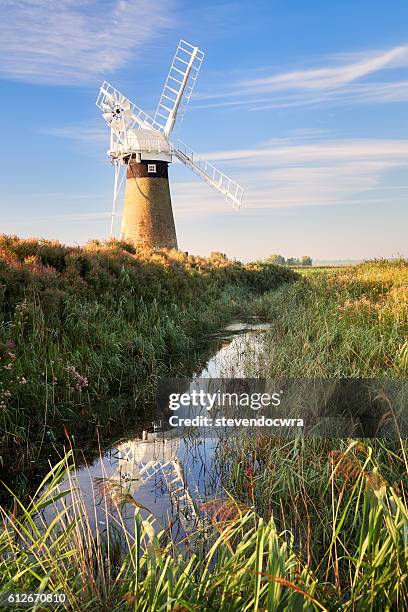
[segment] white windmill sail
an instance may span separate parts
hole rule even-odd
[[[177,116],[181,117],[191,97],[201,64],[205,53],[181,39],[179,44],[168,74],[159,102],[154,119],[155,125],[159,124],[161,129],[166,136],[170,134],[174,126]]]
[[[235,209],[241,208],[244,191],[242,187],[208,161],[200,158],[194,153],[192,149],[179,140],[176,145],[172,144],[172,151],[180,161],[192,170],[196,174],[204,180],[212,187],[224,195],[226,199],[230,202]]]

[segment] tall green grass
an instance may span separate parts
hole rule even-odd
[[[403,260],[393,262],[383,261],[373,261],[351,268],[302,271],[302,282],[283,285],[275,291],[260,298],[253,307],[254,311],[270,319],[271,327],[266,337],[265,350],[252,364],[248,364],[248,370],[263,376],[324,377],[407,377],[408,370],[408,262]]]
[[[375,459],[372,447],[361,444],[359,451],[365,459],[355,464],[356,443],[351,443],[333,462],[325,486],[331,494],[332,531],[325,545],[324,555],[318,560],[306,560],[298,550],[296,532],[290,532],[290,516],[286,530],[278,529],[273,518],[263,519],[252,509],[231,499],[208,502],[202,509],[207,518],[205,528],[188,541],[173,542],[168,530],[162,528],[152,516],[143,518],[136,499],[116,493],[112,504],[105,504],[106,533],[93,532],[80,492],[75,485],[75,472],[71,470],[72,458],[69,454],[51,470],[27,507],[16,499],[16,512],[2,511],[3,526],[0,533],[0,591],[24,590],[66,592],[69,604],[59,609],[112,611],[201,610],[215,611],[290,610],[403,610],[408,600],[407,580],[408,554],[408,512],[400,493],[385,480]],[[126,531],[122,516],[123,505],[134,506],[134,529]],[[41,514],[49,507],[56,507],[52,521],[41,520]],[[346,538],[344,532],[345,523],[353,530],[353,538]],[[343,498],[346,486],[350,489],[346,503]],[[63,482],[69,485],[64,492]]]

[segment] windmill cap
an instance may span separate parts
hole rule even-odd
[[[113,150],[109,152],[109,154],[140,153],[149,153],[171,155],[171,148],[166,138],[159,132],[147,129],[130,129],[127,131],[126,142],[117,142]]]

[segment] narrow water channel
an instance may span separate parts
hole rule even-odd
[[[102,452],[94,462],[77,470],[71,477],[71,482],[64,481],[61,488],[74,487],[79,491],[92,527],[104,531],[107,517],[106,507],[107,498],[116,492],[134,499],[135,504],[124,503],[121,510],[121,521],[132,531],[134,512],[132,505],[140,506],[143,517],[153,513],[158,528],[170,526],[175,539],[185,534],[198,518],[199,508],[208,501],[223,496],[222,486],[214,461],[214,452],[219,442],[215,436],[181,436],[174,430],[154,432],[154,422],[149,430],[128,439],[124,439]],[[221,345],[202,370],[190,380],[190,389],[197,379],[207,378],[238,377],[245,375],[245,363],[261,350],[263,334],[268,327],[268,323],[248,323],[236,322],[227,326],[219,336]],[[44,523],[49,523],[56,508],[47,507],[43,515]]]

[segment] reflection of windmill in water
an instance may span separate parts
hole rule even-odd
[[[208,162],[198,158],[189,147],[179,141],[176,145],[168,139],[178,118],[190,99],[204,55],[199,49],[181,40],[176,51],[154,118],[153,119],[105,81],[102,86],[96,102],[111,130],[110,147],[108,152],[115,170],[111,234],[113,234],[113,224],[118,193],[124,176],[121,172],[123,165],[126,170],[126,189],[121,231],[121,238],[134,244],[157,248],[178,248],[168,178],[168,165],[175,157],[211,186],[221,193],[236,209],[242,205],[243,188]]]
[[[199,521],[199,514],[196,507],[199,495],[196,487],[188,483],[183,466],[177,454],[180,444],[180,438],[174,436],[172,431],[145,434],[143,439],[133,439],[117,445],[117,452],[116,456],[118,463],[115,471],[109,479],[110,482],[119,486],[121,491],[130,494],[137,500],[137,492],[143,484],[156,484],[167,491],[172,505],[177,512],[177,516],[186,534],[195,527]]]

